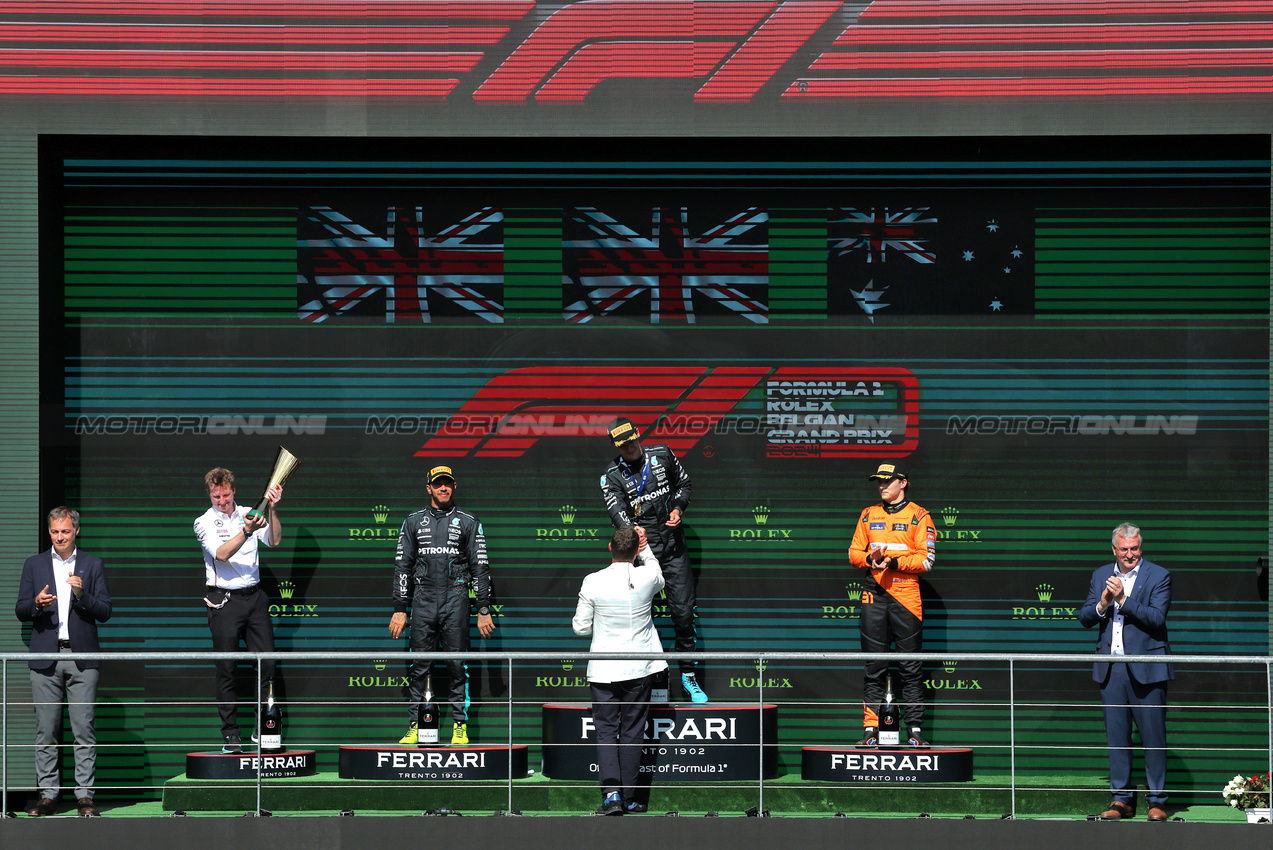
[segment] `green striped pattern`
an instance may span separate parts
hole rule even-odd
[[[825,210],[797,210],[775,209],[770,211],[769,230],[769,301],[770,317],[773,321],[823,318],[827,310],[827,218]]]
[[[205,317],[296,317],[296,214],[293,208],[261,208],[230,210],[148,211],[125,209],[67,209],[64,227],[64,297],[67,316],[148,316],[195,313]]]
[[[36,136],[0,135],[0,256],[4,256],[0,282],[4,295],[4,309],[0,311],[0,356],[6,364],[0,378],[0,473],[7,484],[6,510],[0,516],[0,652],[25,652],[29,625],[20,623],[13,615],[23,561],[49,542],[41,531],[46,508],[42,505],[38,464],[40,453],[39,414],[40,372],[39,280],[35,249],[40,237],[36,225],[38,208],[37,149]],[[8,700],[13,707],[31,702],[27,665],[10,665]],[[34,740],[34,717],[32,711],[12,709],[8,714],[8,740]],[[32,781],[35,760],[9,758],[7,763],[9,783]]]
[[[1151,211],[1108,209],[1039,209],[1036,220],[1036,313],[1041,317],[1062,318],[1092,314],[1234,317],[1267,312],[1269,304],[1269,217],[1267,209],[1158,209]]]
[[[505,209],[504,232],[504,293],[505,315],[507,319],[560,319],[562,312],[562,224],[560,210],[527,210]]]

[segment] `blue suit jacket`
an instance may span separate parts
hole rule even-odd
[[[82,578],[84,594],[78,598],[72,592],[70,601],[68,630],[72,652],[100,652],[96,623],[108,621],[112,612],[112,604],[102,559],[77,550],[75,574]],[[26,559],[24,563],[15,610],[18,620],[34,623],[29,648],[31,652],[58,653],[58,605],[52,605],[41,611],[35,607],[35,597],[47,585],[51,590],[56,587],[53,570],[52,549]],[[55,661],[29,661],[29,667],[34,670],[48,669]],[[77,667],[83,669],[100,667],[100,661],[76,661]]]
[[[1124,617],[1123,633],[1124,655],[1168,655],[1170,651],[1166,620],[1171,601],[1171,576],[1168,570],[1147,560],[1142,559],[1132,594],[1126,598],[1119,611]],[[1084,627],[1099,625],[1097,648],[1098,654],[1110,654],[1115,607],[1111,605],[1102,618],[1096,609],[1107,579],[1115,573],[1116,565],[1112,562],[1094,571],[1087,599],[1078,618]],[[1132,679],[1143,684],[1151,684],[1174,679],[1174,669],[1168,661],[1160,663],[1135,663],[1127,665]],[[1109,663],[1095,663],[1092,679],[1103,684],[1108,676]]]

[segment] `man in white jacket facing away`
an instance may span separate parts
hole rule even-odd
[[[592,635],[590,652],[662,653],[662,644],[651,615],[652,599],[665,586],[662,571],[649,547],[642,527],[632,526],[616,529],[609,544],[613,562],[610,566],[585,577],[572,625],[576,635]],[[597,813],[615,815],[645,811],[647,806],[634,799],[654,674],[667,668],[666,661],[590,660],[587,673],[593,701],[592,714],[597,737],[599,777],[604,799]],[[641,566],[634,566],[639,551]]]

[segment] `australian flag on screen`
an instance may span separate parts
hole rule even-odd
[[[477,318],[492,323],[503,323],[503,212],[494,206],[463,210],[427,207],[393,205],[369,207],[306,206],[298,209],[298,319],[315,324],[337,317],[356,317],[392,323],[428,323],[440,316]]]
[[[833,207],[828,212],[828,308],[831,315],[864,317],[868,322],[886,316],[1031,314],[1034,310],[1034,208],[1007,201],[974,206],[938,200],[915,204],[885,200]]]
[[[706,206],[628,205],[624,208],[577,206],[563,210],[563,313],[567,323],[585,323],[608,316],[638,317],[654,324],[669,323],[691,324],[710,317],[732,319],[742,323],[763,324],[768,323],[768,212],[759,206],[719,211]]]

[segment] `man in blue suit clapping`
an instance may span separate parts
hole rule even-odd
[[[1175,677],[1172,666],[1165,658],[1170,652],[1166,622],[1172,596],[1170,571],[1143,558],[1141,529],[1130,523],[1123,523],[1113,530],[1112,545],[1115,562],[1096,569],[1092,576],[1090,590],[1078,617],[1084,627],[1099,626],[1097,653],[1104,655],[1162,655],[1164,661],[1149,663],[1095,663],[1092,677],[1100,686],[1106,726],[1113,800],[1102,818],[1114,820],[1135,816],[1135,795],[1131,775],[1131,727],[1134,722],[1143,742],[1149,821],[1166,821],[1166,744],[1165,711],[1167,682]]]
[[[100,661],[77,658],[77,653],[99,653],[97,623],[110,619],[112,603],[101,558],[79,551],[75,541],[80,529],[80,513],[67,507],[57,507],[48,513],[48,530],[52,548],[24,561],[15,612],[19,620],[32,623],[30,649],[32,653],[60,653],[59,659],[29,661],[32,692],[36,716],[36,770],[40,796],[26,810],[30,816],[56,815],[61,784],[61,753],[58,744],[62,727],[62,704],[67,703],[74,737],[75,789],[78,815],[92,817],[99,815],[93,801],[96,746],[94,715]]]

